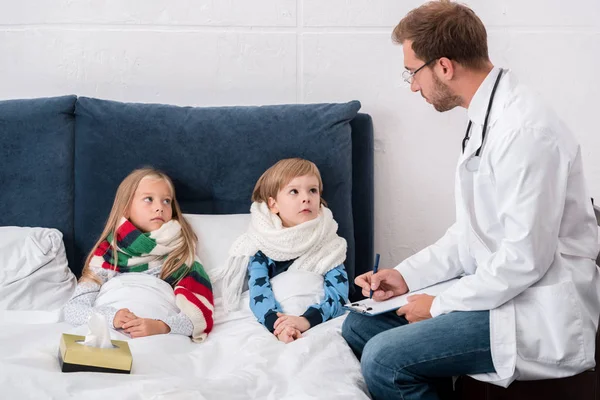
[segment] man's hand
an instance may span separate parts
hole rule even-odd
[[[274,324],[274,335],[277,336],[287,327],[292,327],[296,329],[302,333],[310,329],[310,324],[306,318],[302,317],[277,313],[278,318]]]
[[[283,342],[286,343],[286,344],[298,339],[301,337],[301,332],[297,329],[291,326],[285,326],[287,327],[283,328],[281,332],[277,335],[276,336],[278,340]]]
[[[118,329],[123,327],[123,323],[124,324],[132,320],[137,318],[137,316],[128,309],[124,308],[117,311],[113,320],[113,324],[114,328]]]
[[[126,333],[127,333],[133,338],[143,337],[148,336],[159,334],[165,334],[170,332],[170,329],[168,325],[162,321],[158,320],[142,318],[136,318],[122,325],[122,327]]]
[[[395,313],[399,316],[404,316],[409,323],[412,323],[432,318],[430,312],[432,304],[436,296],[432,296],[425,294],[417,294],[407,297],[408,304],[398,309]]]
[[[371,290],[373,290],[373,299],[376,301],[381,301],[404,294],[409,291],[406,283],[400,272],[395,269],[383,269],[375,274],[368,272],[355,278],[355,284],[362,288],[362,293],[365,297],[369,296]]]

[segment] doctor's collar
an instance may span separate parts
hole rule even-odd
[[[500,67],[494,67],[489,73],[475,93],[468,108],[468,117],[471,122],[480,126],[484,125],[484,121],[489,99],[496,79],[500,71]]]

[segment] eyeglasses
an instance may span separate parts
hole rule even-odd
[[[402,76],[403,80],[411,86],[414,80],[414,76],[417,75],[415,74],[425,67],[438,59],[440,57],[429,60],[420,67],[418,68],[413,72],[412,72],[408,70],[403,71]]]

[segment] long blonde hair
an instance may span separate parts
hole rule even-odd
[[[279,191],[295,178],[307,175],[314,175],[318,180],[320,199],[321,204],[327,205],[324,199],[322,198],[323,186],[321,175],[319,170],[313,162],[300,158],[288,158],[279,161],[264,172],[255,185],[252,196],[252,202],[264,202],[268,204],[269,197],[276,198]]]
[[[160,276],[163,280],[179,269],[185,263],[189,272],[194,261],[197,238],[191,227],[183,217],[175,195],[175,189],[172,181],[165,173],[151,167],[144,167],[133,171],[122,181],[117,190],[113,204],[104,229],[95,245],[94,245],[85,262],[80,281],[91,281],[101,284],[100,280],[89,268],[90,262],[97,248],[112,232],[112,239],[110,245],[113,252],[113,258],[114,262],[113,269],[117,270],[117,255],[116,230],[122,217],[125,215],[131,204],[136,190],[143,179],[155,179],[164,180],[170,188],[172,196],[172,219],[177,220],[181,226],[182,244],[168,255],[162,267]],[[178,275],[182,278],[186,273]]]

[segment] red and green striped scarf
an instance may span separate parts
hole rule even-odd
[[[90,266],[113,270],[118,273],[141,272],[161,266],[170,252],[174,250],[183,243],[180,224],[176,220],[172,220],[164,224],[157,230],[146,233],[141,232],[127,218],[122,218],[116,230],[116,242],[117,248],[116,261],[110,244],[113,239],[112,233],[97,247],[90,262]],[[190,269],[184,264],[164,280],[174,288],[176,305],[190,318],[194,327],[192,339],[197,342],[203,341],[211,330],[213,325],[214,303],[211,282],[197,256]]]

